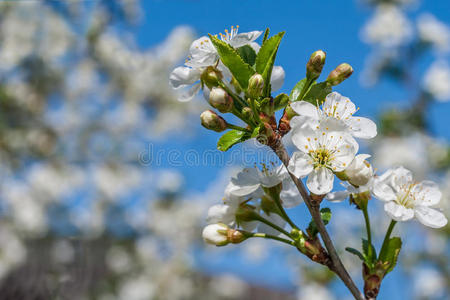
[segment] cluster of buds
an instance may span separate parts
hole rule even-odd
[[[237,244],[242,242],[249,237],[241,231],[229,228],[227,225],[220,223],[216,224],[211,224],[205,227],[202,233],[203,238],[206,243],[218,246],[224,246],[230,243]]]

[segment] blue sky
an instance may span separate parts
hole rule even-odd
[[[298,80],[304,77],[305,65],[310,54],[317,49],[322,49],[327,52],[327,61],[324,71],[324,76],[340,63],[347,62],[353,66],[355,71],[352,77],[339,86],[336,90],[349,97],[360,106],[359,114],[374,117],[384,108],[392,102],[404,101],[411,95],[409,91],[400,90],[393,82],[384,81],[373,88],[362,87],[359,80],[365,59],[370,52],[370,47],[359,40],[360,29],[372,12],[358,1],[299,1],[285,0],[271,1],[267,0],[193,1],[181,1],[177,0],[159,1],[143,1],[144,15],[143,21],[136,29],[138,44],[145,49],[162,41],[175,26],[188,25],[194,28],[199,36],[204,34],[222,32],[233,25],[239,25],[242,32],[270,28],[272,34],[281,31],[287,31],[278,53],[277,64],[283,66],[286,72],[286,79],[282,92],[288,93]],[[448,116],[450,112],[450,103],[435,103],[431,110],[430,118],[435,135],[450,140]],[[450,23],[450,0],[435,0],[422,3],[417,10],[412,9],[407,13],[415,19],[418,13],[428,11],[444,22]],[[189,149],[193,147],[200,150],[214,149],[218,134],[202,131],[203,139],[191,141],[182,140],[159,146],[177,149]],[[197,167],[182,170],[188,176],[187,185],[199,189],[205,186],[205,179],[215,177],[221,168]],[[276,266],[269,267],[271,280],[276,284],[291,283],[284,273]],[[382,295],[394,291],[394,281],[391,277],[382,290]],[[205,268],[210,269],[219,268],[214,264],[205,264]],[[246,277],[250,276],[242,267],[239,271]],[[222,267],[230,260],[224,260]],[[250,268],[252,273],[259,273]],[[418,73],[425,71],[419,68]],[[261,273],[265,278],[267,273]],[[427,60],[433,60],[428,56]],[[197,176],[201,172],[202,176]]]

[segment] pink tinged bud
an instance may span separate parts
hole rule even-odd
[[[248,91],[248,95],[253,98],[257,98],[261,96],[264,88],[264,80],[261,74],[254,74],[249,80]]]
[[[223,77],[222,73],[218,70],[212,66],[210,66],[205,69],[201,75],[201,79],[202,83],[206,85],[207,87],[211,89],[211,88],[219,86],[219,84]]]
[[[346,63],[342,63],[331,72],[326,80],[330,85],[335,86],[339,84],[352,75],[353,71],[353,69],[350,65]]]
[[[220,111],[222,113],[226,113],[231,111],[233,106],[233,101],[230,95],[228,95],[226,91],[221,88],[217,87],[213,87],[210,93],[209,97],[209,101],[210,105]]]
[[[320,50],[313,52],[306,66],[306,76],[311,79],[313,80],[317,79],[320,75],[324,66],[326,58],[326,53],[321,50]]]
[[[226,121],[221,117],[211,110],[205,110],[200,116],[202,126],[210,130],[217,131],[215,132],[220,132],[224,131],[227,127]]]
[[[344,171],[345,175],[348,179],[347,179],[352,185],[357,186],[362,186],[368,183],[371,178],[372,178],[373,174],[373,170],[371,165],[365,160],[370,157],[370,155],[364,154],[358,154]]]

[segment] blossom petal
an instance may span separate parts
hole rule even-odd
[[[342,171],[348,167],[351,163],[355,157],[356,153],[358,152],[359,146],[355,139],[350,135],[344,132],[335,131],[328,133],[328,142],[327,149],[335,149],[334,160],[330,163],[334,171]]]
[[[317,107],[310,103],[306,101],[297,101],[290,104],[291,108],[300,116],[306,116],[311,118],[315,120],[319,120],[319,116]]]
[[[209,66],[215,64],[218,58],[217,52],[208,36],[203,36],[193,42],[190,47],[190,59],[186,63],[187,66],[196,67],[204,67]]]
[[[309,126],[303,126],[299,127],[295,127],[292,131],[292,135],[291,137],[292,141],[297,148],[301,151],[305,153],[309,153],[312,149],[313,150],[317,149],[318,145],[318,141],[316,138],[317,135],[315,129],[314,129]]]
[[[415,195],[416,205],[427,206],[432,206],[437,204],[441,201],[442,194],[437,184],[431,181],[423,181],[416,185],[412,188],[411,193]]]
[[[391,184],[391,176],[393,176],[393,172],[392,170],[388,170],[383,174],[381,176],[375,177],[373,185],[372,191],[374,195],[378,200],[385,201],[393,201],[397,198],[395,190],[391,187],[390,182]]]
[[[309,174],[313,171],[313,165],[312,165],[310,156],[302,152],[298,151],[293,154],[289,162],[288,169],[288,170],[298,178],[304,177],[305,176]]]
[[[172,72],[169,77],[170,83],[173,88],[176,89],[189,85],[193,84],[200,79],[200,75],[201,73],[199,69],[192,68],[186,67],[176,67]]]
[[[257,39],[262,33],[262,31],[250,31],[252,32],[242,33],[238,34],[229,41],[229,43],[232,47],[237,48],[249,44]]]
[[[283,207],[288,208],[292,208],[302,203],[303,199],[294,183],[291,178],[286,178],[282,183],[282,190],[280,194],[280,197]]]
[[[350,117],[346,122],[351,130],[351,134],[357,138],[370,139],[376,136],[377,134],[377,127],[375,123],[371,120],[367,118],[361,117]]]
[[[350,195],[349,191],[345,190],[344,191],[340,191],[328,193],[325,198],[329,201],[334,202],[341,202],[347,199]]]
[[[284,69],[280,66],[274,66],[272,70],[271,78],[270,80],[272,92],[279,90],[282,86],[284,82],[285,77],[285,73]]]
[[[192,87],[184,91],[178,96],[178,100],[181,102],[188,102],[192,100],[198,93],[201,87],[201,84],[199,83],[192,86]]]
[[[246,168],[239,172],[235,178],[232,178],[230,183],[227,189],[230,193],[234,195],[243,197],[244,196],[248,196],[253,193],[257,191],[260,187],[260,181],[259,183],[260,176],[258,170],[255,168]]]
[[[233,226],[235,222],[235,215],[236,211],[232,206],[224,204],[218,204],[210,207],[208,211],[207,219],[207,223],[209,224],[222,223],[226,224],[230,226]]]
[[[447,223],[448,221],[444,214],[438,210],[423,206],[417,206],[415,209],[415,215],[418,220],[424,225],[433,228],[439,228],[444,227]]]
[[[392,201],[385,203],[384,208],[386,212],[393,220],[398,221],[406,221],[412,219],[414,216],[414,210],[410,208],[407,208],[396,203]]]
[[[323,168],[318,168],[312,171],[309,175],[306,184],[310,192],[319,195],[323,195],[328,193],[332,191],[334,179],[334,174],[328,168],[322,167]]]
[[[409,184],[413,182],[413,177],[411,171],[401,166],[394,169],[393,170],[391,181],[391,185],[397,190],[398,187],[403,186]]]
[[[290,126],[292,129],[297,128],[301,128],[305,127],[316,128],[319,124],[319,120],[306,116],[294,116],[290,121]]]

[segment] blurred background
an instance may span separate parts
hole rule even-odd
[[[191,42],[202,35],[221,32],[238,24],[242,32],[271,28],[272,33],[286,30],[276,62],[285,69],[286,79],[281,92],[289,93],[296,82],[304,77],[306,62],[312,52],[320,48],[328,53],[324,76],[342,62],[349,62],[356,72],[336,90],[361,106],[359,114],[377,120],[379,136],[362,148],[373,155],[373,163],[381,173],[388,167],[401,164],[413,170],[417,179],[429,178],[440,183],[444,194],[441,204],[448,217],[450,210],[450,2],[446,0],[423,1],[417,0],[279,1],[159,0],[15,0],[0,3],[0,299],[97,299],[101,300],[254,299],[324,300],[351,299],[341,282],[321,267],[312,265],[292,249],[266,241],[252,240],[242,244],[219,248],[204,245],[200,235],[208,207],[219,202],[230,177],[239,168],[269,159],[266,149],[245,142],[226,154],[215,150],[218,135],[201,128],[198,115],[208,105],[201,95],[189,102],[180,102],[167,81],[173,68],[183,63]],[[449,299],[450,269],[448,262],[450,227],[429,230],[414,221],[397,226],[396,232],[404,241],[399,268],[388,275],[383,283],[379,299]],[[343,251],[345,246],[360,247],[360,237],[364,235],[363,218],[355,209],[341,203],[328,205],[335,211],[329,226],[346,265],[361,286],[361,266],[355,258]],[[389,221],[375,199],[369,204],[378,248]],[[303,226],[309,222],[304,205],[287,212]]]

